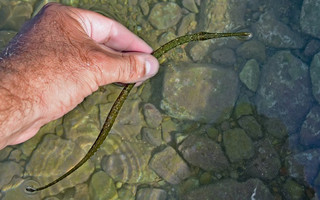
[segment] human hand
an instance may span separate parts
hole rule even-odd
[[[156,74],[159,66],[157,59],[150,55],[152,48],[120,24],[99,14],[89,11],[65,6],[58,4],[47,4],[38,15],[25,25],[0,56],[0,93],[2,97],[0,101],[0,149],[6,146],[21,143],[34,136],[41,126],[62,116],[73,108],[100,86],[114,82],[131,83],[136,82],[140,83]]]

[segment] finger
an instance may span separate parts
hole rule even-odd
[[[149,54],[134,52],[129,52],[120,54],[116,54],[108,55],[108,52],[98,52],[95,56],[95,62],[99,70],[94,72],[98,73],[96,76],[101,78],[98,84],[103,85],[116,82],[125,83],[131,83],[142,82],[153,76],[157,73],[159,68],[159,64],[156,58]]]
[[[152,48],[146,43],[141,39],[125,27],[119,23],[114,20],[110,19],[92,11],[75,8],[71,8],[78,16],[78,20],[81,24],[88,35],[90,37],[98,43],[102,43],[115,50],[120,51],[132,51],[148,53],[152,53]]]

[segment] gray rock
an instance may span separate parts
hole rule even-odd
[[[238,1],[218,2],[210,0],[202,0],[199,15],[200,20],[198,26],[200,30],[211,32],[226,32],[230,31],[235,28],[242,27],[245,25],[244,16],[246,5],[242,2]],[[200,61],[208,53],[210,45],[219,46],[223,46],[227,40],[220,39],[218,40],[214,40],[206,41],[199,43],[195,43],[193,47],[189,51],[191,58],[195,61]]]
[[[117,191],[114,183],[111,177],[106,174],[106,173],[102,171],[97,171],[99,172],[94,173],[91,178],[89,184],[89,192],[91,199],[99,200],[110,199],[117,199],[118,197]]]
[[[250,179],[245,182],[238,182],[234,180],[230,179],[227,179],[216,182],[218,183],[207,185],[208,186],[203,186],[194,190],[193,190],[185,195],[181,199],[189,200],[200,199],[214,199],[221,200],[219,199],[228,200],[233,200],[252,199],[267,200],[274,199],[268,188],[263,183],[263,182],[257,179]]]
[[[264,63],[266,59],[265,45],[261,42],[257,40],[252,39],[252,40],[245,42],[238,47],[236,51],[237,55],[244,57],[246,59],[254,59],[260,62],[260,63]]]
[[[191,135],[183,141],[183,143],[179,146],[179,150],[182,154],[184,159],[188,162],[193,165],[201,168],[208,171],[213,171],[217,172],[225,170],[229,165],[228,161],[223,152],[219,144],[215,142],[208,138],[198,135]]]
[[[319,77],[320,71],[320,52],[314,56],[310,66],[310,73],[312,85],[312,91],[314,96],[318,102],[319,104],[320,102],[320,75]]]
[[[295,181],[292,179],[287,179],[283,186],[283,192],[285,199],[297,200],[306,199],[304,186],[299,184]]]
[[[300,16],[300,25],[302,29],[302,31],[315,37],[320,38],[320,21],[318,20],[320,17],[320,12],[319,14],[320,6],[320,1],[318,0],[304,0],[303,3]]]
[[[149,199],[156,200],[166,200],[167,196],[167,192],[164,190],[156,188],[142,188],[137,191],[136,200],[151,200]]]
[[[280,168],[281,166],[280,158],[279,156],[273,147],[269,140],[263,140],[256,142],[254,146],[255,146],[256,152],[255,156],[248,164],[246,168],[246,173],[250,176],[256,178],[267,180],[271,180],[277,176]]]
[[[31,3],[27,2],[4,1],[1,1],[0,4],[0,12],[1,14],[0,19],[1,17],[0,28],[2,30],[11,30],[18,31],[27,20],[30,19],[33,9]]]
[[[257,90],[259,82],[260,74],[260,70],[259,65],[257,61],[253,59],[247,61],[245,65],[241,71],[239,75],[241,81],[245,84],[247,88],[254,92]]]
[[[233,66],[235,64],[236,60],[235,54],[233,50],[229,48],[220,48],[222,49],[218,49],[212,52],[212,56],[211,56],[214,61],[219,64],[227,66]]]
[[[148,126],[152,128],[158,128],[160,125],[162,121],[162,116],[160,112],[153,104],[148,103],[143,105],[143,112],[145,120]]]
[[[165,149],[160,152],[155,154],[151,159],[149,165],[160,177],[171,184],[178,184],[183,180],[187,178],[191,175],[191,171],[187,164],[185,162],[172,147],[168,146]]]
[[[294,32],[285,24],[279,21],[272,15],[268,13],[264,13],[266,14],[261,15],[259,21],[253,25],[254,36],[255,34],[259,40],[268,45],[272,47],[279,48],[291,48],[296,49],[301,48],[303,47],[305,42],[302,38],[298,33]]]
[[[282,139],[288,136],[288,132],[286,126],[282,121],[278,119],[274,119],[270,118],[271,119],[266,119],[263,121],[263,125],[267,133],[273,137],[277,138],[278,139]]]
[[[161,145],[162,141],[161,129],[153,129],[145,127],[141,129],[141,138],[142,140],[147,142],[152,145],[157,146]]]
[[[242,129],[246,132],[248,136],[254,140],[256,140],[262,137],[263,137],[263,133],[261,127],[261,126],[256,120],[253,116],[242,116],[238,121],[239,124]]]
[[[311,90],[309,86],[309,81],[308,66],[294,56],[288,51],[280,51],[271,57],[268,61],[262,68],[259,88],[257,92],[255,102],[256,100],[257,109],[260,114],[263,114],[269,118],[273,118],[280,119],[287,126],[289,133],[295,132],[303,120],[305,115],[308,113],[312,103]]]
[[[150,22],[155,28],[160,29],[166,29],[176,25],[179,21],[181,17],[181,9],[176,3],[168,2],[163,2],[161,3],[157,3],[152,9],[149,16],[149,20]]]
[[[120,143],[116,149],[112,154],[104,156],[101,161],[101,166],[104,171],[114,180],[119,182],[123,182],[131,184],[144,183],[150,183],[156,180],[159,177],[149,168],[148,163],[150,159],[151,155],[151,148],[148,144],[140,142],[128,141],[125,140]]]
[[[196,15],[194,13],[190,13],[184,17],[183,18],[180,25],[178,29],[178,36],[181,36],[191,32],[196,28],[197,23],[196,19]]]
[[[286,168],[288,169],[289,176],[300,182],[301,181],[306,181],[311,184],[311,187],[313,185],[315,177],[317,177],[318,173],[319,173],[320,155],[320,148],[315,148],[317,149],[313,149],[305,151],[290,155],[285,159]]]
[[[310,146],[315,146],[320,147],[320,106],[316,106],[312,108],[306,117],[305,121],[304,121],[300,131],[300,141],[303,145]]]
[[[0,52],[2,52],[11,39],[15,36],[17,32],[11,31],[0,31]]]
[[[0,189],[11,181],[14,176],[22,177],[23,168],[17,163],[12,161],[6,161],[4,162],[0,162]]]
[[[312,56],[316,54],[318,51],[319,53],[320,47],[320,41],[318,40],[314,40],[316,39],[309,41],[304,50],[303,54],[306,56]]]
[[[227,156],[231,162],[237,162],[242,161],[242,160],[251,158],[254,154],[254,150],[252,141],[251,140],[242,129],[238,128],[234,128],[236,129],[231,129],[224,132],[223,135],[223,142]]]
[[[171,116],[175,118],[182,119],[193,120],[203,122],[214,122],[225,118],[229,116],[232,108],[238,95],[238,79],[234,71],[214,66],[202,64],[192,64],[188,63],[176,68],[174,72],[169,72],[165,74],[163,84],[163,99],[161,102],[161,108],[167,112]]]
[[[44,184],[54,180],[59,177],[66,172],[71,168],[83,158],[86,152],[80,148],[77,144],[69,140],[65,140],[53,134],[49,134],[44,137],[42,141],[37,147],[34,151],[29,161],[26,166],[25,175],[34,177],[37,180],[43,185]],[[94,166],[89,159],[86,163],[71,175],[67,177],[62,181],[45,190],[41,192],[42,197],[57,194],[65,189],[87,181],[94,170]]]
[[[189,10],[194,13],[198,13],[199,11],[196,5],[194,0],[183,0],[182,2],[183,6]]]

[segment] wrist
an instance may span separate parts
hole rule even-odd
[[[31,96],[26,89],[25,83],[22,78],[17,71],[13,71],[8,68],[12,64],[7,60],[1,60],[0,65],[0,130],[0,135],[1,139],[0,144],[0,149],[8,145],[16,144],[24,141],[28,139],[34,135],[38,130],[41,127],[39,113],[35,108],[34,100]]]

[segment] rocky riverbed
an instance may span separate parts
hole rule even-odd
[[[0,49],[3,50],[5,46],[26,21],[36,14],[45,3],[54,2],[90,9],[118,20],[155,48],[178,36],[199,31],[223,32],[234,31],[249,31],[253,33],[251,40],[225,39],[191,43],[174,49],[160,59],[162,66],[158,75],[134,90],[125,104],[110,134],[98,152],[78,171],[52,187],[35,194],[27,194],[24,189],[27,184],[43,185],[63,174],[83,157],[95,140],[113,102],[122,88],[113,85],[105,86],[86,98],[79,106],[61,118],[43,126],[36,136],[23,144],[8,147],[0,151],[0,199],[6,200],[41,199],[51,200],[76,199],[134,199],[138,200],[151,199],[159,200],[188,199],[233,199],[285,200],[318,199],[320,188],[320,124],[320,0],[263,0],[259,1],[211,0],[169,0],[102,0],[98,1],[80,0],[29,0],[19,1],[1,0],[0,5]]]

